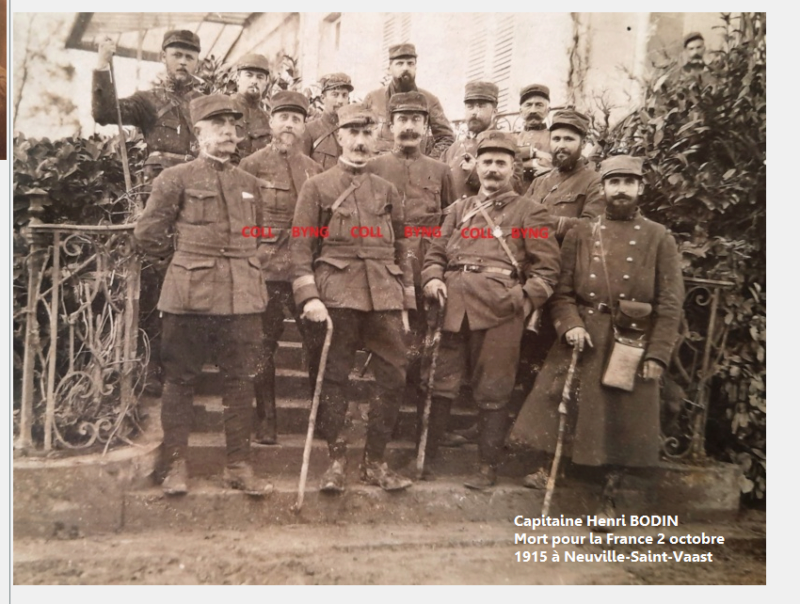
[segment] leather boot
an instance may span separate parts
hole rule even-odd
[[[378,486],[386,491],[404,490],[413,484],[412,480],[397,473],[389,469],[387,463],[381,460],[372,460],[366,454],[361,466],[361,481],[367,484]]]
[[[273,491],[273,485],[267,480],[263,478],[255,476],[252,466],[248,461],[238,461],[227,465],[223,474],[223,483],[229,488],[240,490],[253,497],[262,497]]]
[[[188,493],[187,480],[188,482],[188,473],[185,459],[179,458],[173,460],[162,483],[162,491],[167,495],[180,495]]]
[[[479,416],[480,433],[478,441],[481,465],[478,474],[471,477],[464,483],[468,488],[483,489],[491,487],[496,483],[496,469],[499,463],[502,450],[502,445],[505,438],[508,417],[505,409],[497,410],[481,410]]]
[[[323,476],[320,485],[321,492],[336,493],[340,493],[345,490],[346,480],[346,444],[341,440],[329,445],[329,453],[331,460],[331,464]]]
[[[271,355],[257,375],[254,382],[256,405],[256,424],[253,442],[266,445],[277,445],[277,421],[275,387],[275,368],[274,359]]]
[[[605,475],[605,482],[601,497],[601,501],[598,509],[595,515],[598,519],[609,520],[617,518],[615,497],[623,478],[623,471],[619,468],[613,468]],[[598,532],[610,532],[614,528],[611,526],[604,526],[600,524],[594,529]]]
[[[161,409],[161,418],[163,433],[163,441],[162,458],[159,471],[155,474],[158,482],[159,478],[164,492],[168,494],[181,494],[187,492],[187,480],[186,461],[188,453],[188,440],[193,421],[193,386],[167,382],[164,387]]]

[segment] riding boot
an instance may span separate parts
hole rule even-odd
[[[492,410],[481,409],[479,416],[480,431],[479,436],[480,469],[478,473],[470,478],[464,483],[466,487],[482,490],[493,486],[496,482],[496,470],[499,463],[502,451],[502,446],[505,438],[508,418],[506,409]]]
[[[263,367],[256,376],[254,384],[255,388],[256,410],[256,426],[253,441],[260,444],[272,445],[277,444],[277,421],[275,387],[275,369],[274,356],[270,354]]]

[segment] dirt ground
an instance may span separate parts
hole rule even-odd
[[[660,552],[679,548],[688,553],[713,553],[713,562],[563,562],[566,550],[582,554],[602,553],[608,546],[594,545],[570,546],[514,545],[515,532],[524,530],[507,523],[441,523],[430,525],[299,525],[266,527],[246,534],[239,531],[122,534],[93,537],[59,535],[49,539],[15,539],[13,554],[13,584],[77,584],[90,585],[141,584],[156,585],[257,584],[282,585],[313,584],[515,584],[531,585],[752,584],[766,584],[766,542],[759,522],[683,527],[676,533],[693,531],[727,535],[725,546],[615,546],[617,553],[630,556],[632,550]],[[546,562],[517,562],[515,552],[526,550],[546,552],[549,558]],[[559,529],[559,535],[587,535],[587,530]],[[642,530],[627,529],[625,534],[649,534]],[[554,551],[559,551],[560,562],[549,561]]]

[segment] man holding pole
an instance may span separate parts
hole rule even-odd
[[[337,138],[343,150],[337,165],[307,181],[300,191],[293,222],[298,234],[290,243],[295,303],[301,308],[305,319],[315,322],[333,321],[333,334],[321,394],[318,429],[328,443],[331,465],[322,480],[321,491],[342,492],[345,486],[346,442],[340,438],[348,407],[346,389],[355,354],[362,343],[373,352],[372,366],[378,390],[377,397],[371,401],[361,476],[362,481],[389,490],[406,489],[412,482],[390,470],[384,460],[385,449],[392,435],[402,401],[407,363],[404,333],[409,331],[407,311],[415,308],[413,276],[406,247],[402,198],[391,183],[365,170],[375,144],[377,117],[359,103],[340,108]]]
[[[434,239],[424,261],[422,276],[425,296],[446,303],[442,339],[435,379],[429,427],[429,453],[431,457],[444,430],[452,401],[457,396],[463,376],[471,376],[473,396],[479,410],[480,471],[464,483],[470,488],[485,489],[494,485],[508,422],[507,406],[514,384],[525,318],[543,306],[552,293],[559,271],[559,249],[553,234],[553,222],[545,208],[517,194],[511,186],[517,144],[509,134],[489,129],[478,136],[477,171],[482,187],[477,195],[456,201],[446,215],[440,238]]]
[[[644,189],[642,159],[620,155],[603,160],[600,170],[606,206],[603,216],[576,225],[567,233],[562,250],[562,269],[557,288],[549,305],[558,339],[549,353],[542,370],[511,431],[510,440],[551,454],[556,447],[559,418],[557,408],[561,399],[559,384],[563,384],[574,346],[582,353],[577,373],[581,384],[577,409],[571,409],[567,429],[573,463],[606,468],[606,480],[600,513],[614,516],[614,492],[619,485],[623,467],[647,467],[659,464],[659,378],[668,365],[677,336],[684,294],[679,255],[674,239],[665,227],[643,217],[637,206]],[[540,471],[530,477],[528,487],[544,488],[548,479],[545,462]]]

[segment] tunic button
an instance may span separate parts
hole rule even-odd
[[[623,275],[623,279],[625,280],[629,280],[630,278],[630,276],[626,274],[627,275]]]
[[[627,257],[626,260],[628,262],[633,262],[633,258],[631,257]]]
[[[631,240],[629,243],[629,245],[633,246],[637,243],[636,242],[635,240]]]
[[[606,228],[606,226],[605,225],[601,225],[601,230],[605,230]]]
[[[592,293],[589,293],[589,297],[592,298],[596,297],[596,294],[594,292],[590,292]]]
[[[636,328],[637,326],[637,324],[636,323],[632,323],[631,326],[632,328]]]
[[[624,299],[625,298],[625,294],[620,294],[619,297],[620,299]]]
[[[590,274],[589,277],[593,279],[597,277],[596,276],[595,274]]]
[[[598,256],[594,256],[593,259],[595,261],[599,261],[600,259],[600,257]]]
[[[634,228],[634,230],[640,230],[641,228],[641,226],[639,225],[635,225]]]
[[[600,244],[600,242],[599,241],[595,241],[594,244],[595,246],[599,246]]]
[[[594,314],[594,310],[590,309],[586,312],[591,315]]]

